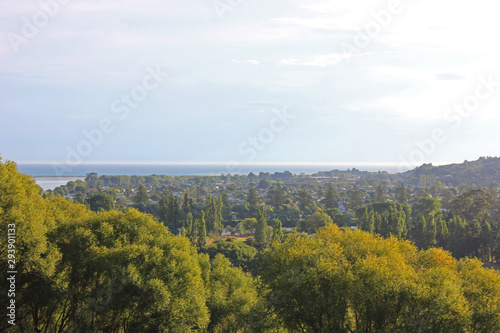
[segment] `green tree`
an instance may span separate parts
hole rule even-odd
[[[86,202],[89,206],[90,210],[94,211],[95,212],[102,211],[113,210],[115,206],[115,202],[113,196],[109,194],[102,192],[98,193],[96,193],[86,200]]]
[[[259,200],[256,189],[252,186],[251,186],[248,192],[246,201],[250,204],[248,205],[254,206],[258,204]]]
[[[255,231],[255,240],[256,242],[261,244],[266,242],[267,236],[267,231],[268,227],[267,222],[267,215],[265,211],[263,206],[261,206],[258,211],[256,228]]]
[[[375,193],[375,202],[385,202],[386,200],[384,190],[381,185],[377,185]]]
[[[207,235],[205,219],[205,215],[204,211],[201,211],[201,215],[199,219],[196,220],[196,246],[198,250],[198,251],[202,251],[206,248],[207,240]]]
[[[396,193],[396,201],[401,204],[407,204],[408,202],[408,196],[406,188],[402,183],[401,186],[400,184]]]
[[[299,190],[298,195],[298,205],[301,211],[306,212],[309,207],[315,207],[315,204],[311,195],[303,188]]]
[[[217,199],[208,194],[206,198],[205,212],[205,216],[207,228],[207,232],[212,233],[221,234],[223,228],[222,225],[222,207],[223,205],[221,197],[217,198]]]
[[[333,221],[330,216],[322,212],[317,212],[308,216],[304,219],[299,220],[297,227],[297,231],[301,232],[305,232],[309,234],[313,234],[317,232],[317,229],[333,223]]]
[[[333,209],[337,208],[338,210],[338,204],[336,198],[337,197],[331,183],[329,183],[328,186],[324,200],[324,205],[325,209]]]
[[[148,203],[149,201],[149,196],[147,191],[143,184],[140,184],[136,191],[136,194],[133,199],[134,203]]]
[[[231,262],[221,254],[217,254],[213,260],[211,267],[210,280],[210,290],[207,304],[210,311],[210,322],[208,326],[208,332],[238,332],[244,329],[248,325],[250,312],[257,302],[257,291],[255,286],[251,277],[246,276],[244,272],[240,269],[235,267],[231,267]]]
[[[242,242],[228,241],[221,241],[216,241],[208,247],[207,252],[212,260],[216,257],[217,254],[222,254],[231,261],[232,266],[242,268],[246,272],[253,268],[254,264],[254,259],[258,251],[253,247],[249,246]]]
[[[179,210],[178,199],[171,194],[167,195],[168,196],[163,196],[159,202],[158,201],[159,217],[160,221],[164,223],[164,225],[168,227],[170,231],[174,234],[178,234],[178,228],[180,215]]]
[[[355,186],[350,192],[349,198],[350,196],[350,201],[349,206],[352,210],[363,205],[363,199],[361,193],[357,187]]]
[[[282,222],[278,219],[274,219],[273,232],[272,239],[273,243],[275,241],[281,243],[283,240]]]
[[[274,189],[272,193],[272,198],[271,203],[273,207],[277,207],[281,206],[284,202],[284,198],[283,189],[280,183],[278,182],[274,188]]]

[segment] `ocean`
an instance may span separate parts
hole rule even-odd
[[[386,171],[391,173],[395,173],[399,171],[399,165],[377,165],[361,164],[357,165],[323,164],[241,164],[237,165],[223,164],[81,164],[77,165],[29,164],[18,164],[19,172],[33,176],[36,182],[44,189],[52,189],[58,186],[66,184],[69,180],[83,179],[87,173],[95,172],[99,175],[160,175],[179,176],[183,175],[192,176],[196,175],[201,176],[215,176],[223,174],[248,174],[253,171],[256,175],[260,172],[271,172],[269,173],[289,171],[294,174],[313,174],[320,171],[343,170],[354,168],[364,171]]]
[[[354,168],[364,171],[386,171],[391,173],[399,171],[399,165],[376,165],[362,164],[358,165],[312,164],[241,164],[237,165],[223,164],[90,164],[66,165],[60,164],[56,165],[50,164],[18,164],[19,172],[34,176],[84,176],[88,173],[94,172],[100,175],[150,175],[154,174],[161,175],[177,176],[186,175],[197,175],[204,176],[208,175],[233,174],[243,174],[265,172],[271,173],[288,171],[294,174],[301,174],[299,173],[312,174],[321,171],[330,171],[335,169],[344,170]]]
[[[81,176],[77,177],[65,176],[33,176],[33,178],[37,184],[38,185],[45,191],[50,189],[51,190],[55,189],[56,187],[61,186],[67,184],[68,181],[84,180],[85,177]]]

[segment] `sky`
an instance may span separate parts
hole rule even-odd
[[[368,1],[298,0],[109,0],[104,2],[95,0],[0,0],[0,156],[20,163],[59,161],[63,163],[124,162],[223,162],[258,163],[265,162],[406,164],[460,162],[484,156],[498,156],[500,111],[500,46],[497,35],[500,28],[495,1],[480,0],[472,2],[413,0]]]

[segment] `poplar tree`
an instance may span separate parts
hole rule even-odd
[[[257,224],[255,234],[255,241],[258,243],[265,243],[267,238],[267,231],[268,227],[267,222],[267,215],[265,211],[263,206],[261,206],[258,211],[257,220]]]
[[[251,205],[257,205],[258,201],[258,198],[256,190],[253,186],[251,186],[248,192],[247,198],[247,202]]]
[[[272,240],[273,242],[277,241],[276,242],[280,243],[284,240],[283,239],[282,222],[278,219],[274,219],[273,231]]]
[[[196,222],[196,233],[197,239],[196,243],[198,251],[202,251],[206,248],[207,236],[206,226],[205,221],[205,214],[203,210],[201,212],[200,220],[199,218]]]
[[[339,206],[338,205],[335,198],[336,197],[335,192],[331,183],[329,183],[327,191],[324,200],[325,204],[324,204],[326,209],[331,209],[336,208]]]
[[[375,202],[385,202],[385,194],[383,189],[381,185],[379,185],[376,187],[375,198]]]
[[[272,203],[274,207],[278,207],[282,205],[284,203],[284,199],[283,190],[281,184],[278,182],[274,189],[273,195],[272,198]]]

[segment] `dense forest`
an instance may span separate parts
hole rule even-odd
[[[403,174],[369,173],[356,170],[323,172],[315,175],[294,175],[288,172],[197,177],[137,176],[101,176],[89,173],[84,181],[71,182],[52,191],[42,191],[29,176],[18,173],[16,163],[0,160],[0,228],[3,236],[0,251],[1,279],[10,283],[0,297],[6,309],[14,301],[14,318],[7,316],[0,324],[0,329],[15,332],[393,332],[500,332],[500,273],[484,265],[495,266],[500,258],[500,221],[495,158],[483,158],[463,166],[434,167],[424,166]]]

